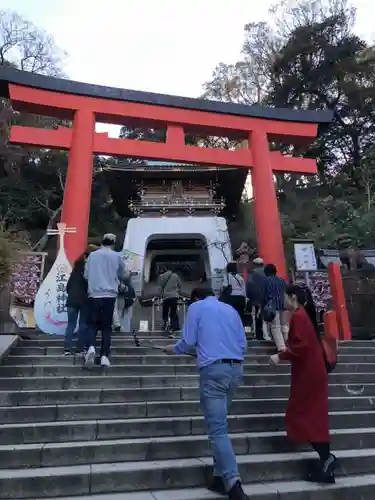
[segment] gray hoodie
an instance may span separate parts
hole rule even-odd
[[[119,284],[120,280],[125,279],[125,267],[123,259],[120,253],[107,246],[103,246],[91,253],[88,258],[85,267],[85,276],[88,282],[88,295],[92,298],[116,298],[118,294]]]
[[[181,282],[179,276],[175,273],[171,271],[167,271],[162,274],[159,278],[160,293],[162,297],[167,298],[177,298],[181,289]]]

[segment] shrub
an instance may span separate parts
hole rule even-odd
[[[19,259],[22,258],[21,251],[25,251],[29,249],[28,240],[25,235],[13,232],[6,229],[3,224],[0,223],[0,290],[4,288],[8,284],[12,265],[14,263]]]

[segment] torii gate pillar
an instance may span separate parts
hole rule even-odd
[[[249,141],[251,145],[254,167],[251,171],[254,205],[254,209],[255,223],[257,235],[257,245],[258,255],[261,256],[265,263],[273,263],[277,268],[278,274],[286,279],[287,272],[277,199],[268,141],[267,134],[262,130],[254,130],[250,135]]]
[[[65,245],[67,255],[71,262],[74,262],[85,250],[87,246],[87,241],[90,211],[90,205],[92,186],[93,164],[93,146],[95,127],[95,119],[94,114],[91,110],[83,109],[79,109],[74,113],[71,143],[68,158],[68,166],[64,193],[63,206],[61,220],[69,227],[73,227],[77,228],[77,234],[67,234]]]

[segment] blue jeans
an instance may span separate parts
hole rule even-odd
[[[214,458],[214,476],[221,476],[228,492],[238,479],[240,479],[235,455],[228,434],[228,412],[230,408],[235,391],[241,385],[243,376],[243,368],[242,364],[223,364],[215,363],[200,369],[200,401]]]
[[[79,320],[79,324],[77,346],[77,351],[80,352],[83,350],[87,343],[88,318],[87,317],[87,307],[75,308],[77,307],[67,307],[68,320],[68,324],[66,329],[65,336],[64,349],[70,351],[72,350],[74,332],[76,328],[78,319]]]

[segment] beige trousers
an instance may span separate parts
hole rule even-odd
[[[274,320],[270,324],[271,334],[276,345],[278,351],[284,350],[286,347],[286,343],[288,338],[289,326],[286,316],[283,311],[277,311]]]

